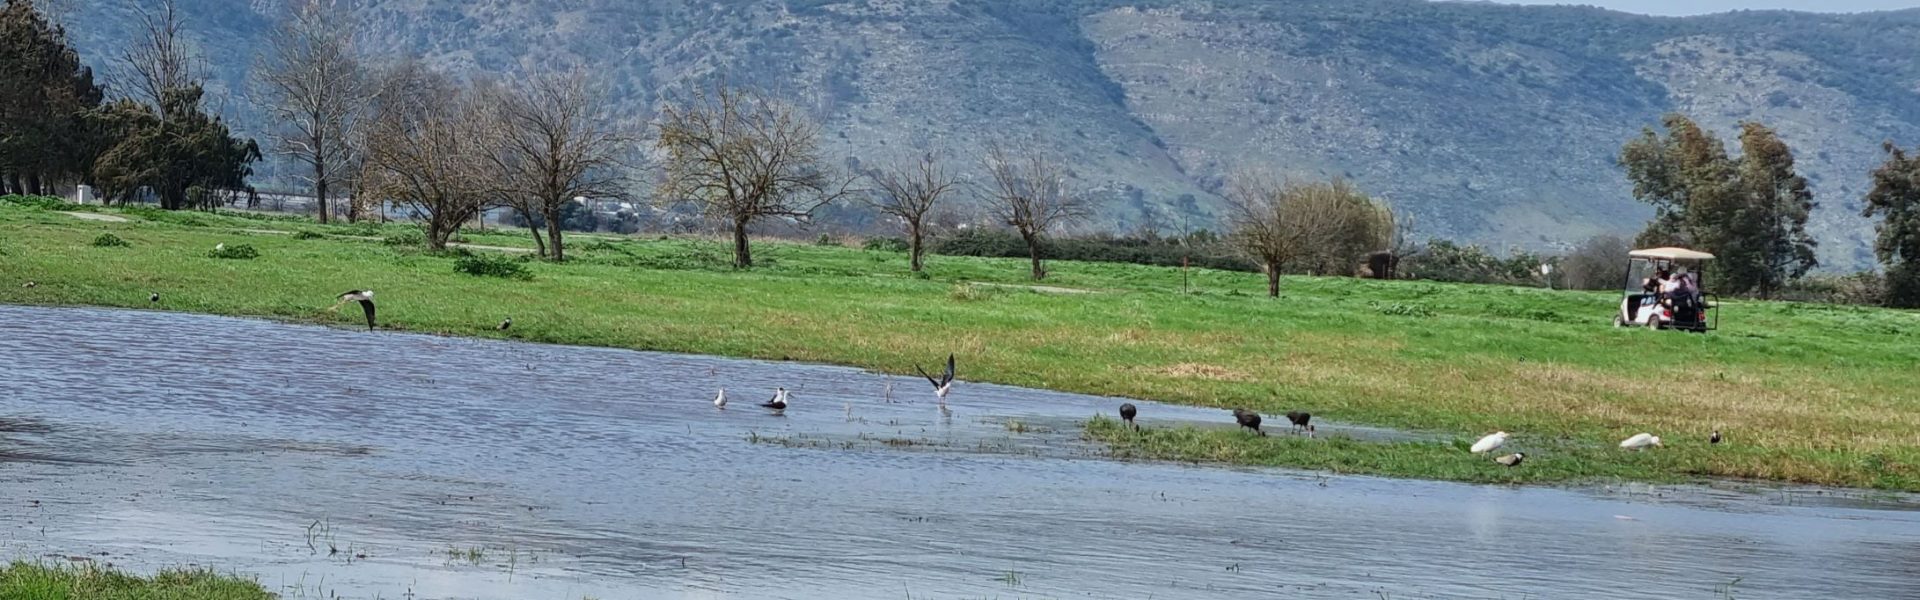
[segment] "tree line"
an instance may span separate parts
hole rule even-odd
[[[322,223],[333,217],[332,201],[345,198],[349,221],[369,217],[388,202],[407,207],[421,224],[428,247],[442,250],[461,228],[492,207],[508,207],[529,230],[540,256],[564,261],[563,224],[578,218],[577,198],[624,199],[649,182],[656,202],[688,205],[731,230],[735,267],[753,266],[750,232],[770,220],[806,223],[823,207],[843,200],[862,203],[901,226],[912,271],[924,269],[931,218],[965,197],[1022,242],[1034,280],[1045,278],[1048,240],[1091,213],[1091,197],[1073,187],[1066,164],[1020,139],[991,144],[978,160],[979,181],[959,177],[955,159],[933,151],[841,170],[823,157],[820,125],[794,104],[719,79],[666,102],[644,129],[619,119],[610,98],[586,70],[529,68],[515,77],[461,79],[408,58],[377,64],[356,44],[348,15],[332,0],[297,0],[287,9],[250,83],[275,124],[265,146],[236,136],[206,107],[205,64],[184,39],[182,18],[171,0],[141,14],[141,35],[114,62],[121,91],[104,87],[32,0],[7,0],[0,12],[0,73],[13,85],[0,90],[0,193],[45,194],[58,182],[91,184],[109,201],[155,200],[166,209],[212,208],[253,192],[246,182],[265,152],[299,167],[294,176],[313,192]],[[1737,157],[1710,131],[1679,114],[1624,144],[1619,157],[1637,198],[1655,207],[1655,216],[1634,244],[1687,246],[1715,253],[1719,289],[1770,298],[1818,265],[1806,224],[1815,204],[1809,183],[1795,172],[1793,152],[1771,129],[1755,121],[1741,124]],[[1409,243],[1412,222],[1347,180],[1292,180],[1249,171],[1227,178],[1221,242],[1268,275],[1268,293],[1277,296],[1282,273],[1457,276],[1503,281],[1530,276],[1535,255],[1496,260],[1473,246]],[[1888,303],[1920,305],[1920,160],[1889,144],[1887,163],[1874,172],[1865,215],[1881,217],[1875,251],[1885,266]],[[1558,263],[1572,268],[1566,279],[1600,286],[1619,269],[1602,265],[1622,241],[1597,239]]]

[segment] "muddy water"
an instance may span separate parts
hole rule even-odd
[[[1920,598],[1920,514],[1901,502],[1839,501],[1818,491],[1685,488],[1526,489],[1108,461],[1074,436],[1075,422],[1118,405],[1117,400],[963,383],[943,419],[923,383],[839,368],[366,332],[211,317],[120,311],[0,307],[0,558],[105,563],[136,570],[191,564],[250,574],[288,597],[549,599],[754,598],[1717,598],[1730,581],[1737,598]],[[1227,420],[1223,413],[1139,403],[1146,424]],[[754,406],[779,385],[795,390],[794,407],[778,417]],[[725,412],[708,404],[721,385],[735,397]]]

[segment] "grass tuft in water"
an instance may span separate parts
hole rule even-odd
[[[89,566],[55,567],[19,562],[15,562],[0,571],[0,599],[55,600],[270,600],[275,597],[253,580],[219,574],[209,570],[164,570],[150,577],[138,577],[107,568]]]

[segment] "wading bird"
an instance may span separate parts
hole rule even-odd
[[[150,293],[149,300],[150,304],[157,304],[160,300],[160,295],[156,292],[152,292],[154,293]]]
[[[35,288],[39,285],[34,281],[26,281],[22,287],[32,289],[30,288]]]
[[[1495,462],[1510,468],[1518,466],[1524,461],[1525,457],[1524,453],[1516,453],[1495,458]]]
[[[1714,430],[1711,435],[1709,439],[1710,445],[1717,445],[1721,443],[1722,439],[1721,433],[1717,430]]]
[[[1307,432],[1313,432],[1313,426],[1309,423],[1312,417],[1310,413],[1302,411],[1290,411],[1284,416],[1290,421],[1293,429],[1303,430]]]
[[[767,402],[760,404],[761,407],[770,409],[778,414],[782,414],[789,404],[790,394],[782,387],[777,389],[775,396]]]
[[[1247,428],[1252,430],[1261,436],[1265,436],[1265,432],[1261,430],[1260,426],[1262,419],[1258,413],[1247,411],[1243,409],[1234,409],[1232,413],[1237,423],[1242,427]]]
[[[1125,423],[1132,426],[1137,430],[1138,426],[1134,421],[1137,414],[1137,408],[1130,403],[1123,403],[1119,408],[1119,414]]]
[[[368,327],[368,331],[374,331],[376,310],[373,300],[374,292],[370,290],[352,290],[338,296],[338,302],[327,310],[331,312],[348,302],[357,302],[362,306]]]
[[[724,410],[728,401],[725,390],[724,389],[720,389],[716,397],[713,401],[713,405],[720,410]]]
[[[1662,445],[1659,437],[1646,433],[1639,433],[1622,441],[1619,445],[1621,448],[1639,451],[1649,447],[1658,447]]]
[[[1502,447],[1509,437],[1508,432],[1500,431],[1495,433],[1488,435],[1475,442],[1470,448],[1470,452],[1477,454],[1489,452]]]
[[[218,252],[224,251],[224,243],[218,243],[213,251]]]
[[[510,316],[500,323],[497,327],[498,330],[503,331],[509,330],[513,326],[513,321]]]

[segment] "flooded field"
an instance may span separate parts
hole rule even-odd
[[[1911,499],[1783,488],[1618,486],[1592,489],[1511,488],[1111,461],[1077,435],[1080,420],[1117,408],[1117,400],[962,382],[943,417],[924,381],[841,368],[345,330],[213,317],[126,311],[0,307],[0,559],[106,563],[136,571],[190,564],[249,574],[288,598],[539,599],[767,598],[796,599],[1005,598],[1920,598],[1920,515]],[[1232,422],[1225,412],[1137,403],[1145,426]],[[794,391],[793,407],[778,416],[757,407],[779,385]],[[724,412],[709,403],[722,386],[734,400]]]

